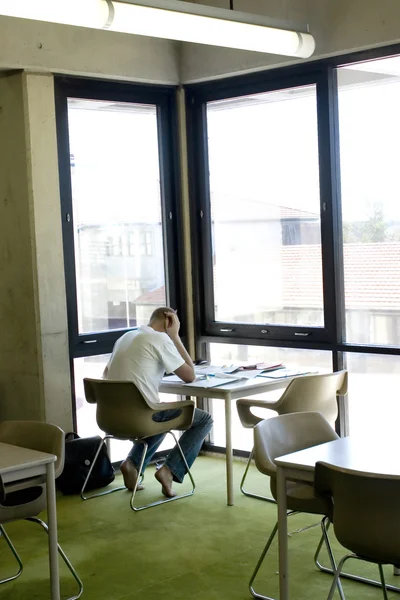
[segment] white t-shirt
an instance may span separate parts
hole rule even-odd
[[[115,344],[113,351],[108,363],[107,379],[120,380],[132,380],[144,396],[152,402],[159,403],[158,389],[165,372],[168,374],[173,372],[185,363],[169,336],[165,333],[156,331],[148,326],[140,326],[137,330],[126,332]]]

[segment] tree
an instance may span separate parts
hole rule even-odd
[[[344,243],[381,243],[387,241],[393,241],[388,231],[388,225],[384,219],[384,214],[381,202],[375,202],[372,207],[371,214],[367,221],[350,222],[344,222],[343,227],[343,239]]]

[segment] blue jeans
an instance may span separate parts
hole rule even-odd
[[[190,468],[200,451],[203,441],[212,428],[213,420],[210,414],[196,407],[191,427],[183,432],[179,442],[189,467]],[[186,468],[183,460],[178,448],[175,446],[169,453],[164,464],[168,467],[172,474],[175,482],[183,483],[182,482],[186,473]],[[142,471],[143,472],[166,435],[166,433],[162,433],[145,439],[148,447]],[[144,449],[142,444],[135,443],[126,458],[132,461],[137,469],[139,468]],[[172,409],[153,414],[153,420],[160,422],[166,422],[180,415],[182,411],[179,409]]]

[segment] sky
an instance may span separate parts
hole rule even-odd
[[[219,208],[224,215],[234,205],[238,218],[246,216],[246,200],[318,213],[320,203],[315,85],[251,96],[246,106],[241,98],[226,105],[223,101],[210,104],[208,111],[208,125],[211,191],[214,211]],[[156,108],[118,103],[71,100],[69,108],[70,152],[75,156],[72,171],[75,223],[147,222],[156,224],[160,219],[160,182]],[[340,161],[344,221],[368,220],[374,203],[381,203],[386,221],[400,221],[399,180],[400,110],[400,75],[382,82],[344,85],[339,68]]]
[[[81,108],[85,104],[80,101],[77,108],[73,108],[74,103],[70,103],[69,114],[70,152],[73,156],[72,178],[75,224],[133,222],[159,223],[160,219],[160,200],[158,140],[156,110],[154,106],[147,110],[129,110],[129,105],[119,104],[120,110],[111,109],[95,110],[93,101],[88,101],[87,108]],[[107,103],[97,102],[100,106]]]

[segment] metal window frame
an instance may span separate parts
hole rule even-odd
[[[400,43],[386,46],[310,62],[212,81],[196,83],[186,85],[190,187],[192,201],[193,277],[197,359],[207,359],[209,343],[225,343],[323,350],[330,350],[335,370],[343,364],[343,352],[361,352],[400,355],[400,347],[349,343],[345,341],[345,320],[344,283],[338,123],[338,102],[337,69],[349,64],[400,55]],[[318,120],[321,214],[321,230],[323,261],[323,280],[325,328],[307,328],[215,322],[214,317],[212,282],[210,207],[208,181],[208,171],[206,109],[207,102],[299,86],[314,82],[317,86],[317,112]],[[267,326],[270,333],[267,337],[259,331]],[[309,336],[295,336],[295,333],[313,333]],[[325,201],[326,211],[322,205]]]
[[[380,345],[349,343],[345,341],[345,316],[342,217],[340,190],[339,127],[337,69],[349,64],[400,55],[400,44],[392,44],[387,46],[314,61],[299,65],[284,67],[212,81],[186,85],[190,189],[192,200],[191,214],[193,247],[193,274],[196,351],[196,359],[209,359],[209,343],[223,343],[243,345],[257,345],[288,348],[331,351],[333,372],[347,367],[346,354],[359,353],[400,356],[400,347]],[[256,333],[259,326],[240,326],[236,323],[216,323],[214,319],[213,297],[210,291],[212,284],[212,264],[205,248],[211,244],[211,224],[205,224],[210,217],[206,121],[206,103],[210,101],[269,91],[303,83],[313,77],[317,83],[318,133],[326,141],[322,146],[319,139],[320,185],[321,203],[323,197],[327,199],[325,218],[321,222],[325,322],[324,335],[313,341],[308,338],[295,339],[294,331],[280,326],[268,339]],[[339,414],[336,427],[341,436],[349,433],[348,397],[339,399]],[[204,450],[219,452],[224,450],[208,442]],[[221,332],[221,328],[235,331]]]
[[[181,207],[179,149],[177,133],[178,129],[177,102],[177,86],[169,86],[136,84],[84,78],[55,76],[55,101],[62,225],[66,294],[73,415],[74,427],[76,428],[76,409],[74,371],[74,359],[111,353],[116,340],[130,328],[86,333],[79,333],[78,326],[77,297],[71,181],[67,102],[69,97],[98,100],[107,100],[155,105],[157,112],[161,191],[161,203],[163,231],[165,282],[167,302],[183,314],[185,306],[185,274],[183,258],[182,213]],[[185,321],[181,327],[181,335],[184,343],[187,335]]]
[[[316,70],[301,74],[296,74],[289,77],[271,78],[256,82],[237,84],[228,89],[221,90],[209,88],[202,89],[190,88],[187,94],[187,110],[189,117],[190,160],[192,176],[191,182],[192,206],[192,236],[196,240],[195,255],[194,284],[198,301],[196,313],[197,336],[204,342],[225,340],[231,343],[258,343],[275,346],[276,342],[297,344],[299,338],[306,339],[309,347],[316,347],[323,343],[331,342],[336,332],[337,298],[336,289],[330,276],[331,269],[334,262],[333,255],[334,247],[332,241],[335,235],[332,218],[333,212],[333,190],[331,183],[335,177],[334,170],[338,168],[334,161],[334,154],[325,144],[325,132],[330,130],[334,96],[331,91],[331,79],[323,70]],[[301,87],[314,84],[316,91],[316,105],[317,109],[320,187],[320,207],[324,304],[324,327],[318,327],[266,324],[257,324],[216,321],[214,313],[213,280],[211,242],[211,224],[206,111],[207,103],[215,100],[298,87]],[[326,111],[326,101],[330,103]]]
[[[107,100],[155,105],[157,112],[158,130],[164,251],[165,285],[167,301],[181,312],[184,307],[184,273],[182,257],[182,227],[180,202],[179,165],[178,159],[176,86],[161,86],[129,84],[79,78],[55,77],[56,114],[63,240],[70,353],[73,358],[110,353],[117,339],[130,328],[82,333],[78,329],[77,294],[73,227],[72,192],[71,187],[67,103],[68,97],[98,100]],[[182,338],[186,334],[184,322],[182,328]]]

